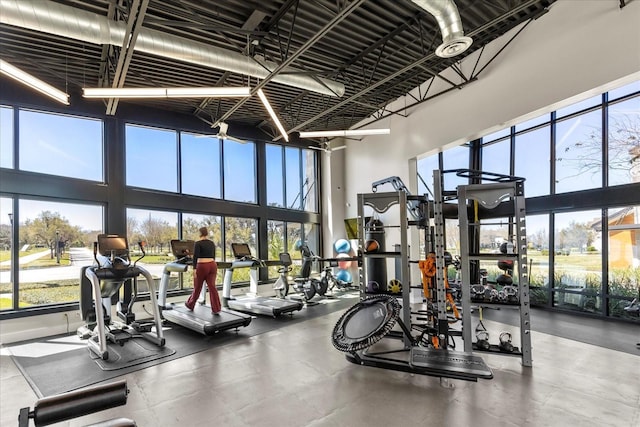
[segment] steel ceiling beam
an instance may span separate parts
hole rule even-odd
[[[124,85],[129,66],[134,52],[134,47],[144,19],[148,5],[149,0],[134,0],[130,9],[125,33],[112,85],[113,88],[122,88]],[[119,99],[117,98],[110,98],[107,103],[106,115],[115,115]]]
[[[388,109],[389,114],[377,118],[361,126],[362,127],[378,121],[390,116],[392,114],[397,114],[401,111],[406,110],[415,106],[421,104],[434,98],[449,92],[455,89],[461,89],[469,83],[477,80],[482,71],[500,55],[508,45],[512,43],[514,39],[518,37],[521,33],[536,17],[530,19],[513,35],[506,42],[497,52],[493,54],[485,64],[476,73],[476,69],[479,63],[484,47],[483,48],[469,77],[464,79],[464,83],[457,84],[434,95],[427,97],[428,90],[433,82],[433,78],[429,85],[429,87],[422,98],[409,105],[407,105],[401,109],[393,111]]]
[[[247,31],[252,33],[260,24],[267,15],[265,12],[255,9],[243,24],[240,30]],[[206,120],[199,116],[198,111],[206,112],[205,108],[211,102],[212,98],[206,98],[196,107],[194,114],[196,117],[204,121],[210,125],[213,125],[213,120]],[[216,82],[216,86],[222,86],[226,80],[232,73],[228,71],[225,71],[220,79]],[[245,46],[245,54],[249,54],[249,46]]]
[[[300,130],[333,112],[347,105],[357,99],[378,88],[388,82],[400,76],[414,68],[423,64],[428,60],[432,60],[437,58],[434,52],[411,63],[373,84],[363,89],[346,99],[341,101],[302,123],[295,126],[288,131],[291,132]],[[518,14],[526,10],[537,3],[537,0],[530,0],[515,8],[509,12],[498,17],[470,32],[468,36],[473,38],[500,22],[504,21],[505,19]],[[458,88],[459,86],[453,87]]]
[[[316,34],[305,43],[294,53],[290,56],[277,67],[267,76],[252,89],[251,94],[254,95],[271,80],[279,74],[284,69],[291,64],[303,54],[319,40],[332,30],[338,24],[359,7],[366,0],[354,0],[340,12]],[[237,104],[215,122],[214,127],[228,119],[236,111],[247,102],[249,98],[245,98],[235,103]]]

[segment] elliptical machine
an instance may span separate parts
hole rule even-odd
[[[288,295],[289,291],[289,280],[288,275],[292,270],[292,260],[288,252],[284,252],[279,254],[279,260],[281,265],[278,269],[279,276],[274,284],[273,288],[277,298],[284,298]]]
[[[80,337],[88,340],[88,348],[104,361],[109,357],[107,346],[108,341],[122,346],[130,339],[139,337],[147,340],[162,348],[166,344],[163,334],[161,317],[157,302],[154,278],[146,269],[135,264],[146,255],[143,244],[138,242],[143,255],[132,263],[129,254],[129,248],[126,236],[114,234],[100,234],[93,246],[95,265],[81,268],[80,295],[80,309],[83,320],[88,323],[77,330]],[[132,308],[138,296],[137,277],[142,274],[145,278],[149,287],[150,302],[153,312],[153,320],[136,321]],[[124,297],[130,299],[126,307],[118,301],[118,315],[125,324],[115,324],[111,322],[111,299],[118,294],[122,285],[133,293]],[[155,332],[151,331],[155,325]]]

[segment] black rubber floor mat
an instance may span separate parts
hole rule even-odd
[[[176,351],[172,354],[154,359],[141,360],[137,363],[116,369],[104,370],[96,366],[95,355],[89,351],[86,341],[82,341],[74,334],[37,339],[3,346],[8,352],[38,397],[43,397],[78,389],[168,361],[176,359],[241,340],[286,326],[301,322],[337,311],[346,309],[358,301],[358,294],[342,298],[327,300],[313,307],[306,307],[292,315],[283,315],[276,318],[261,316],[254,318],[249,326],[240,328],[237,332],[233,330],[223,331],[211,336],[205,336],[185,328],[169,325],[164,333],[168,347]],[[125,346],[133,344],[129,342]]]
[[[114,371],[153,361],[173,355],[176,351],[168,347],[159,347],[147,341],[140,339],[134,339],[127,342],[124,346],[115,345],[110,343],[107,345],[109,358],[105,360],[96,357],[95,361],[103,371]]]

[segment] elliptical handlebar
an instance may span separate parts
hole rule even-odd
[[[145,242],[141,241],[138,241],[138,245],[140,248],[142,255],[134,261],[133,266],[136,266],[137,262],[144,258],[146,255],[146,253],[144,249]]]
[[[94,259],[96,263],[96,265],[100,266],[100,265],[99,261],[97,257],[98,249],[98,242],[96,241],[94,242],[93,243],[93,253]]]

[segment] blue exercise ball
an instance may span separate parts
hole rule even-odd
[[[339,269],[335,275],[336,279],[346,283],[351,283],[352,281],[352,277],[351,273],[347,270],[341,269]]]
[[[344,239],[338,239],[334,244],[334,248],[337,253],[349,253],[351,246],[348,240]]]

